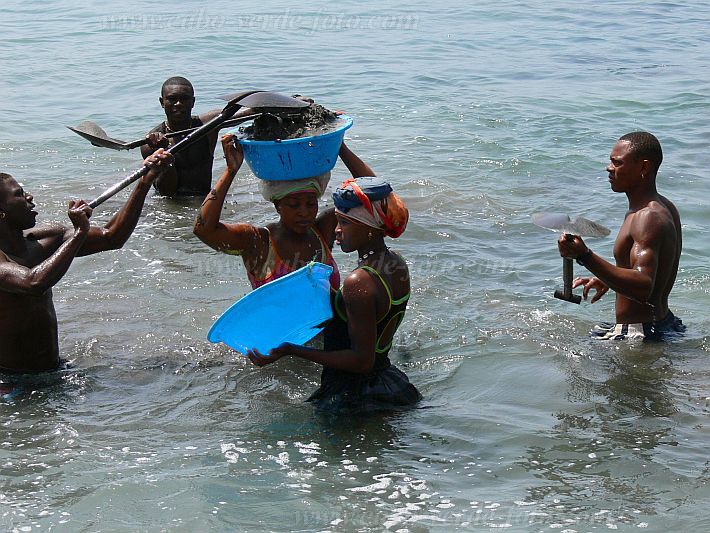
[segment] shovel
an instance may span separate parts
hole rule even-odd
[[[170,153],[177,153],[215,129],[217,129],[228,120],[241,108],[295,109],[309,106],[306,102],[276,93],[260,91],[247,91],[235,95],[227,104],[218,115],[166,150]],[[142,167],[107,190],[88,204],[93,209],[121,190],[148,173],[149,167],[143,165]]]
[[[533,223],[540,227],[560,233],[564,234],[566,240],[573,240],[574,235],[582,237],[607,237],[610,233],[609,229],[597,223],[582,217],[578,217],[573,220],[566,214],[552,213],[539,213],[533,215]],[[563,258],[563,290],[556,290],[553,295],[559,299],[573,303],[580,304],[581,300],[581,296],[572,294],[573,270],[573,260],[570,258]]]
[[[95,146],[117,150],[130,150],[141,146],[149,142],[146,138],[138,139],[134,141],[123,141],[109,136],[99,125],[94,122],[86,120],[74,127],[65,126],[75,133],[88,140]],[[270,114],[265,111],[246,116],[227,120],[221,124],[220,128],[232,127],[265,115],[270,115],[277,119],[282,115],[299,114],[301,110],[269,108]],[[199,127],[195,127],[179,131],[166,133],[165,137],[169,138],[184,135],[195,131]]]

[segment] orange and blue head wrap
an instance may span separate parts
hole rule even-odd
[[[347,179],[333,194],[336,212],[365,225],[381,230],[388,236],[395,238],[399,237],[405,230],[409,216],[407,207],[401,199],[392,191],[392,187],[382,179],[375,177],[361,177]]]

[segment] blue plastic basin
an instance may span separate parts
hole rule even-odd
[[[245,355],[248,349],[256,348],[264,354],[283,343],[288,342],[301,345],[310,340],[323,330],[323,324],[332,318],[332,310],[330,302],[330,283],[329,278],[333,270],[331,266],[316,262],[312,262],[304,267],[264,285],[249,293],[234,304],[214,323],[208,334],[208,340],[214,343],[222,342]]]
[[[245,159],[255,175],[259,178],[265,180],[295,180],[319,175],[331,170],[335,166],[342,141],[346,130],[352,126],[353,121],[351,117],[344,115],[337,118],[341,123],[337,129],[320,135],[278,141],[262,141],[243,139],[238,139],[243,149]]]

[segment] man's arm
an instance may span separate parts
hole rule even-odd
[[[156,190],[160,195],[169,197],[177,195],[178,183],[178,177],[176,168],[172,166],[164,169],[155,179],[153,183]]]
[[[198,115],[198,117],[201,121],[204,124],[208,122],[221,113],[222,109],[214,109],[207,112]]]
[[[162,125],[158,125],[148,132],[145,137],[147,143],[140,146],[142,158],[145,159],[154,153],[159,148],[167,148],[169,145],[169,139],[159,130]]]
[[[584,266],[610,288],[619,294],[641,303],[648,303],[653,293],[658,266],[659,251],[661,246],[665,221],[662,215],[652,210],[645,210],[636,214],[630,229],[630,233],[634,242],[630,254],[630,268],[624,268],[613,265],[593,252],[584,258]],[[588,249],[580,237],[575,236],[574,241],[566,241],[563,234],[558,242],[561,256],[576,258],[585,254]]]
[[[177,193],[178,183],[178,175],[175,167],[172,163],[171,165],[163,167],[161,172],[154,178],[153,185],[160,195],[167,196],[173,196]],[[145,160],[160,148],[167,149],[170,144],[169,140],[165,135],[154,128],[146,136],[148,143],[141,146],[141,154]]]
[[[77,255],[82,256],[88,255],[103,251],[121,248],[131,235],[139,219],[146,197],[153,181],[163,168],[167,167],[172,161],[172,155],[159,148],[155,153],[148,157],[143,163],[151,168],[148,173],[139,180],[127,201],[103,228],[91,227],[86,238]],[[66,234],[65,239],[70,235]]]
[[[173,163],[163,167],[153,181],[153,185],[159,194],[165,196],[173,196],[177,194],[178,182],[177,170]],[[169,145],[169,140],[162,134],[158,132],[151,132],[145,137],[149,139],[148,144],[142,145],[140,150],[145,160],[161,148],[167,148]]]
[[[52,287],[63,277],[88,236],[90,227],[89,218],[92,210],[82,201],[71,201],[68,214],[74,226],[71,234],[54,253],[38,265],[32,268],[28,268],[11,261],[0,262],[0,290],[6,292],[38,296],[44,293]]]

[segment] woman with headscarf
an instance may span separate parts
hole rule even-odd
[[[195,221],[194,232],[204,243],[218,251],[242,257],[252,288],[256,288],[296,270],[313,260],[332,266],[333,270],[330,279],[332,290],[338,290],[340,282],[340,274],[331,253],[337,221],[332,207],[318,215],[318,202],[328,184],[330,173],[304,179],[285,181],[260,181],[260,189],[265,199],[273,202],[280,219],[263,227],[257,227],[247,223],[224,223],[220,218],[227,193],[243,161],[243,151],[230,133],[221,138],[227,166],[214,188],[206,197]]]
[[[323,365],[320,388],[308,399],[321,407],[366,410],[389,409],[395,406],[413,405],[422,397],[403,372],[391,364],[388,355],[396,331],[402,321],[410,294],[410,282],[408,268],[403,258],[385,245],[384,237],[400,237],[409,219],[407,208],[388,183],[376,177],[372,169],[343,146],[341,154],[355,177],[347,180],[333,194],[338,224],[334,236],[344,252],[358,251],[358,267],[345,278],[342,289],[334,297],[334,318],[326,330],[325,351],[286,343],[264,355],[253,349],[247,355],[256,366],[271,364],[284,356],[291,355]]]

